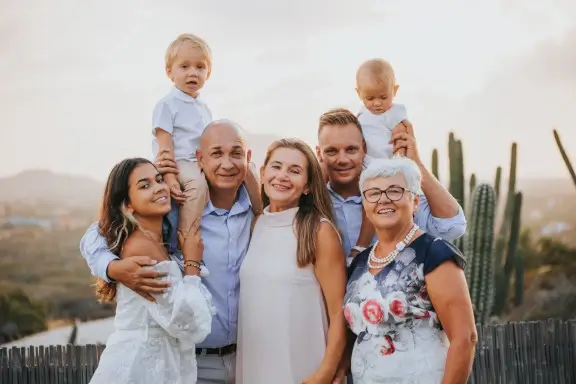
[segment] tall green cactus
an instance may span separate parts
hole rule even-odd
[[[519,192],[514,195],[511,223],[509,229],[509,237],[506,255],[506,259],[504,264],[503,273],[498,276],[496,283],[496,296],[495,298],[494,313],[499,316],[506,308],[510,283],[510,279],[515,266],[521,225],[521,213],[523,196],[521,192]]]
[[[458,202],[463,209],[465,209],[465,200],[464,196],[465,192],[464,163],[462,145],[461,140],[456,140],[452,131],[449,135],[449,142],[448,146],[449,154],[449,161],[450,179],[449,190],[452,195]],[[463,251],[463,236],[453,241],[454,245]]]
[[[499,165],[496,170],[495,180],[494,185],[496,195],[496,199],[498,203],[500,197],[500,193],[501,177],[502,169]]]
[[[516,260],[514,269],[515,273],[515,284],[514,305],[517,307],[523,304],[524,297],[524,293],[525,261],[525,254],[523,248],[518,248],[516,255]]]
[[[477,182],[476,176],[473,172],[470,177],[469,184],[469,192],[470,199],[471,199],[474,192]],[[472,202],[468,203],[471,204],[471,203]],[[472,205],[469,206],[472,207]]]
[[[462,207],[464,207],[464,195],[465,191],[464,170],[464,163],[462,145],[461,140],[456,140],[454,134],[450,132],[448,145],[449,155],[450,183],[449,191]]]
[[[553,132],[556,143],[559,149],[561,155],[567,167],[572,179],[574,184],[576,185],[576,173],[573,168],[570,160],[563,146],[559,135],[557,131],[554,128]]]
[[[439,180],[439,174],[438,167],[439,167],[438,150],[433,148],[431,166],[433,175]]]
[[[496,209],[496,196],[494,188],[488,184],[482,183],[475,188],[471,198],[468,230],[465,236],[464,251],[468,259],[467,267],[465,272],[469,287],[470,294],[475,310],[476,320],[481,323],[485,323],[491,313],[494,297],[494,265],[493,244]]]

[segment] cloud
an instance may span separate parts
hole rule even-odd
[[[483,88],[457,104],[456,112],[450,120],[451,126],[466,125],[467,129],[463,132],[464,142],[472,168],[482,172],[481,165],[494,168],[501,163],[507,166],[510,142],[517,141],[519,146],[519,172],[523,174],[560,176],[566,173],[552,136],[552,128],[557,127],[560,131],[565,145],[576,161],[576,116],[574,107],[576,100],[576,29],[572,29],[561,38],[547,41],[538,45],[527,55],[512,59],[491,75]]]

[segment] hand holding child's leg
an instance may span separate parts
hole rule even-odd
[[[181,206],[179,214],[179,219],[178,230],[184,234],[188,234],[195,222],[200,223],[204,208],[208,199],[208,187],[204,176],[197,162],[187,161],[183,161],[178,163],[180,171],[179,176],[179,180],[183,188],[183,192],[185,196],[185,200]]]
[[[257,216],[261,214],[263,210],[263,204],[261,196],[261,185],[258,174],[258,171],[254,163],[250,162],[248,166],[248,171],[244,183],[248,193],[250,200],[252,204],[252,209],[255,215]]]
[[[176,175],[172,173],[168,173],[164,175],[164,181],[169,187],[172,199],[177,203],[181,204],[185,201],[186,197],[182,190],[181,185]]]

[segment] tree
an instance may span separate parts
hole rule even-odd
[[[22,289],[13,287],[0,287],[0,337],[0,341],[8,341],[39,332],[46,330],[46,308],[42,303],[31,300]]]

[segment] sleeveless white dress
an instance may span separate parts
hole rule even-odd
[[[328,325],[326,310],[321,289],[312,265],[302,268],[298,267],[296,261],[297,240],[293,224],[298,207],[277,213],[270,213],[267,207],[256,223],[248,251],[240,271],[240,288],[236,384],[289,384],[300,383],[320,367],[326,349]]]
[[[197,382],[197,369],[195,353],[195,345],[203,341],[211,330],[212,309],[211,296],[198,276],[183,276],[180,268],[175,261],[163,261],[150,268],[167,273],[164,279],[172,282],[171,287],[162,295],[155,295],[156,303],[150,302],[123,285],[118,284],[117,289],[115,324],[115,331],[109,338],[96,371],[89,384],[192,384]]]

